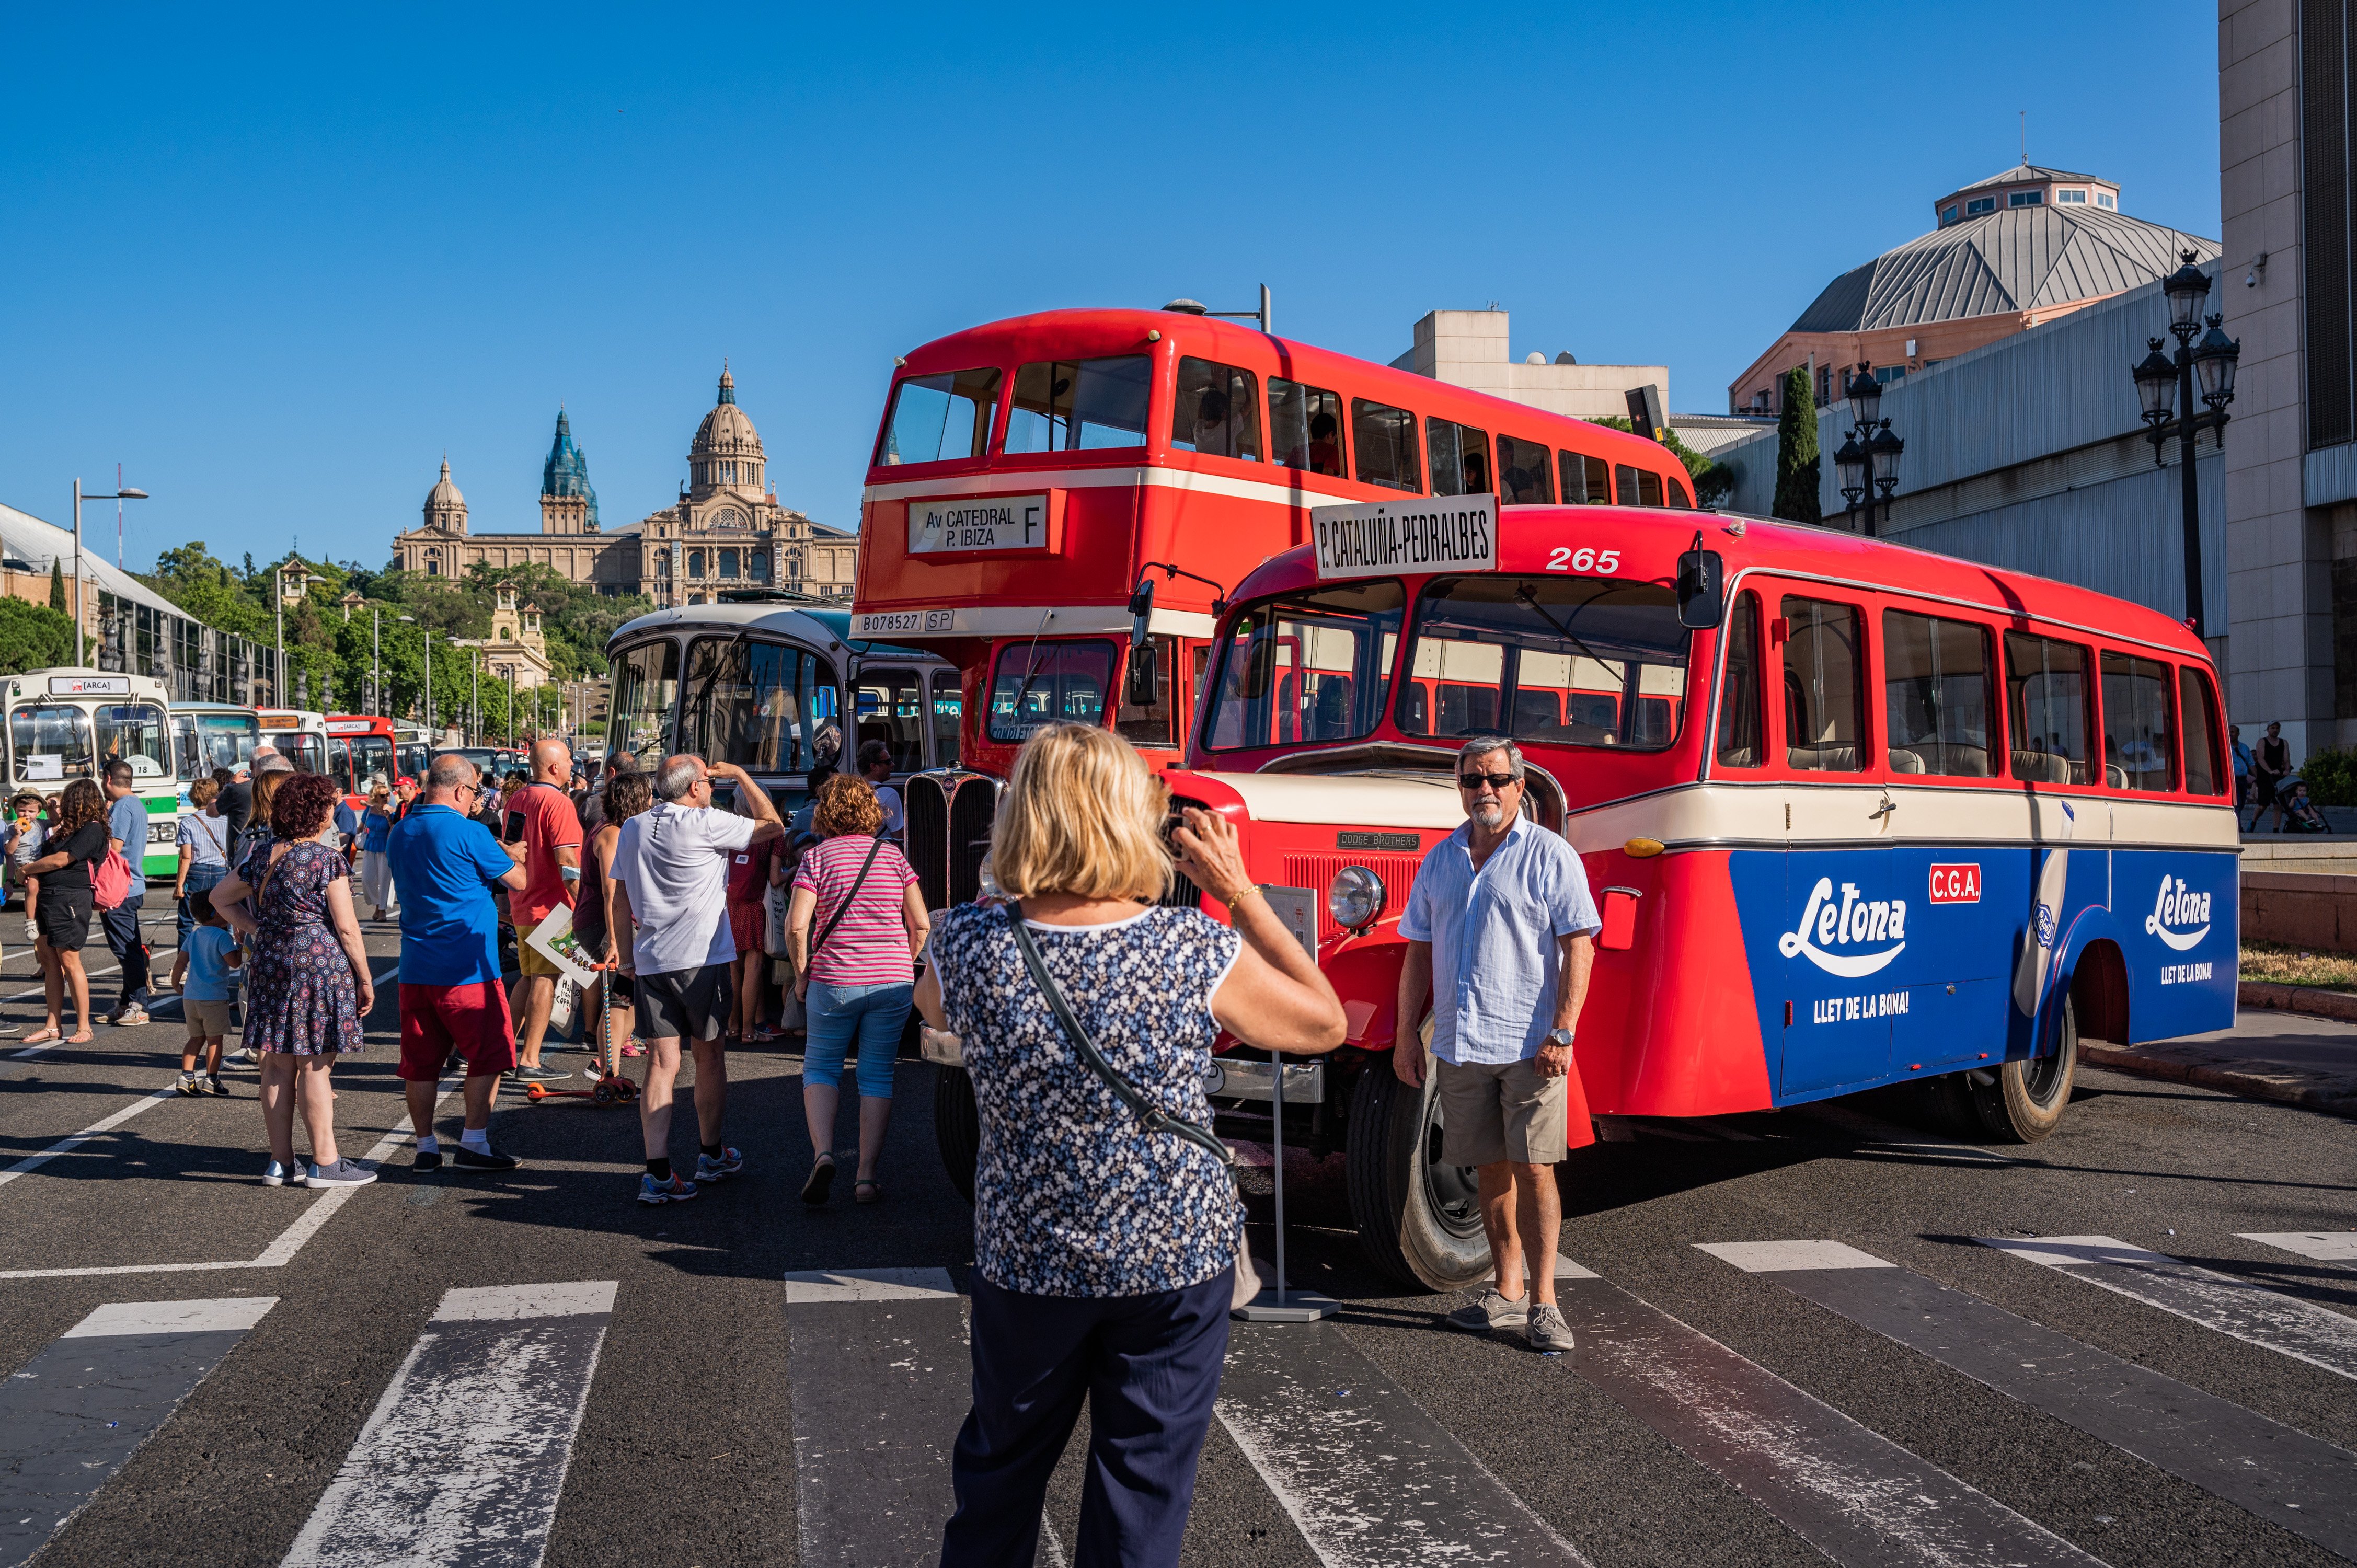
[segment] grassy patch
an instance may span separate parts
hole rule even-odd
[[[2276,943],[2251,941],[2241,946],[2240,980],[2357,991],[2357,956],[2298,949]]]

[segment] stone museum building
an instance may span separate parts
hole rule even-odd
[[[688,455],[688,478],[673,504],[612,532],[603,530],[586,458],[561,408],[544,473],[538,532],[470,532],[467,502],[452,478],[447,459],[424,505],[422,524],[394,538],[393,565],[428,576],[458,576],[477,564],[499,568],[535,563],[611,597],[640,594],[664,607],[713,601],[724,590],[774,587],[849,601],[856,575],[857,535],[823,524],[779,502],[766,478],[766,457],[758,431],[737,402],[734,378],[724,364],[715,404],[697,429]]]

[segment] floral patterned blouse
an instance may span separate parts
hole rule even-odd
[[[1041,1295],[1092,1297],[1137,1295],[1187,1288],[1212,1278],[1233,1262],[1242,1243],[1243,1209],[1232,1176],[1206,1149],[1169,1133],[1148,1132],[1071,1046],[1028,972],[1011,930],[1012,909],[967,905],[949,911],[932,931],[928,957],[938,968],[950,1029],[961,1036],[979,1109],[980,1141],[975,1188],[977,1268],[1001,1288]],[[1106,1060],[1167,1112],[1207,1126],[1211,1119],[1202,1085],[1218,1030],[1210,999],[1238,958],[1241,938],[1197,911],[1156,907],[1118,923],[1086,927],[1029,926],[1045,964]]]

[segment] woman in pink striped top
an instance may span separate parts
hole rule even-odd
[[[824,1204],[834,1178],[833,1138],[844,1059],[856,1039],[861,1121],[856,1200],[873,1203],[882,1193],[875,1173],[889,1118],[895,1058],[911,1004],[915,964],[931,927],[916,876],[899,847],[882,836],[883,812],[870,785],[858,778],[837,774],[823,785],[812,824],[825,841],[805,854],[795,877],[788,912],[788,946],[808,1015],[803,1072],[805,1110],[814,1162],[802,1192],[806,1204]]]

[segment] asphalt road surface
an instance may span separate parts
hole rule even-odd
[[[2357,1126],[2312,1112],[2087,1069],[2061,1133],[2031,1148],[1969,1147],[1926,1131],[1888,1099],[1695,1122],[1623,1122],[1565,1165],[1564,1300],[1581,1346],[1558,1358],[1441,1327],[1456,1299],[1399,1291],[1361,1262],[1336,1160],[1287,1163],[1292,1277],[1346,1304],[1319,1326],[1238,1326],[1183,1556],[1195,1564],[2321,1563],[2357,1556]],[[170,1093],[181,1026],[171,1019],[26,1056],[0,1047],[0,1566],[145,1564],[886,1564],[928,1563],[948,1495],[946,1452],[964,1408],[963,1314],[972,1219],[939,1171],[929,1119],[933,1068],[903,1061],[884,1202],[805,1209],[797,1058],[760,1048],[733,1058],[729,1133],[748,1169],[687,1206],[640,1208],[636,1112],[573,1101],[502,1104],[493,1138],[529,1163],[503,1178],[413,1175],[393,1067],[394,1007],[386,984],[368,1050],[338,1071],[347,1152],[382,1161],[382,1181],[344,1195],[259,1186],[264,1148],[250,1072],[221,1101]],[[1049,1495],[1040,1563],[1070,1562],[1082,1478],[1077,1439]],[[0,971],[0,1027],[39,1023],[28,953],[13,940]],[[1263,1260],[1270,1243],[1266,1170],[1247,1177]],[[398,963],[394,932],[370,928],[380,973]],[[694,1118],[682,1107],[673,1157],[693,1161]]]

